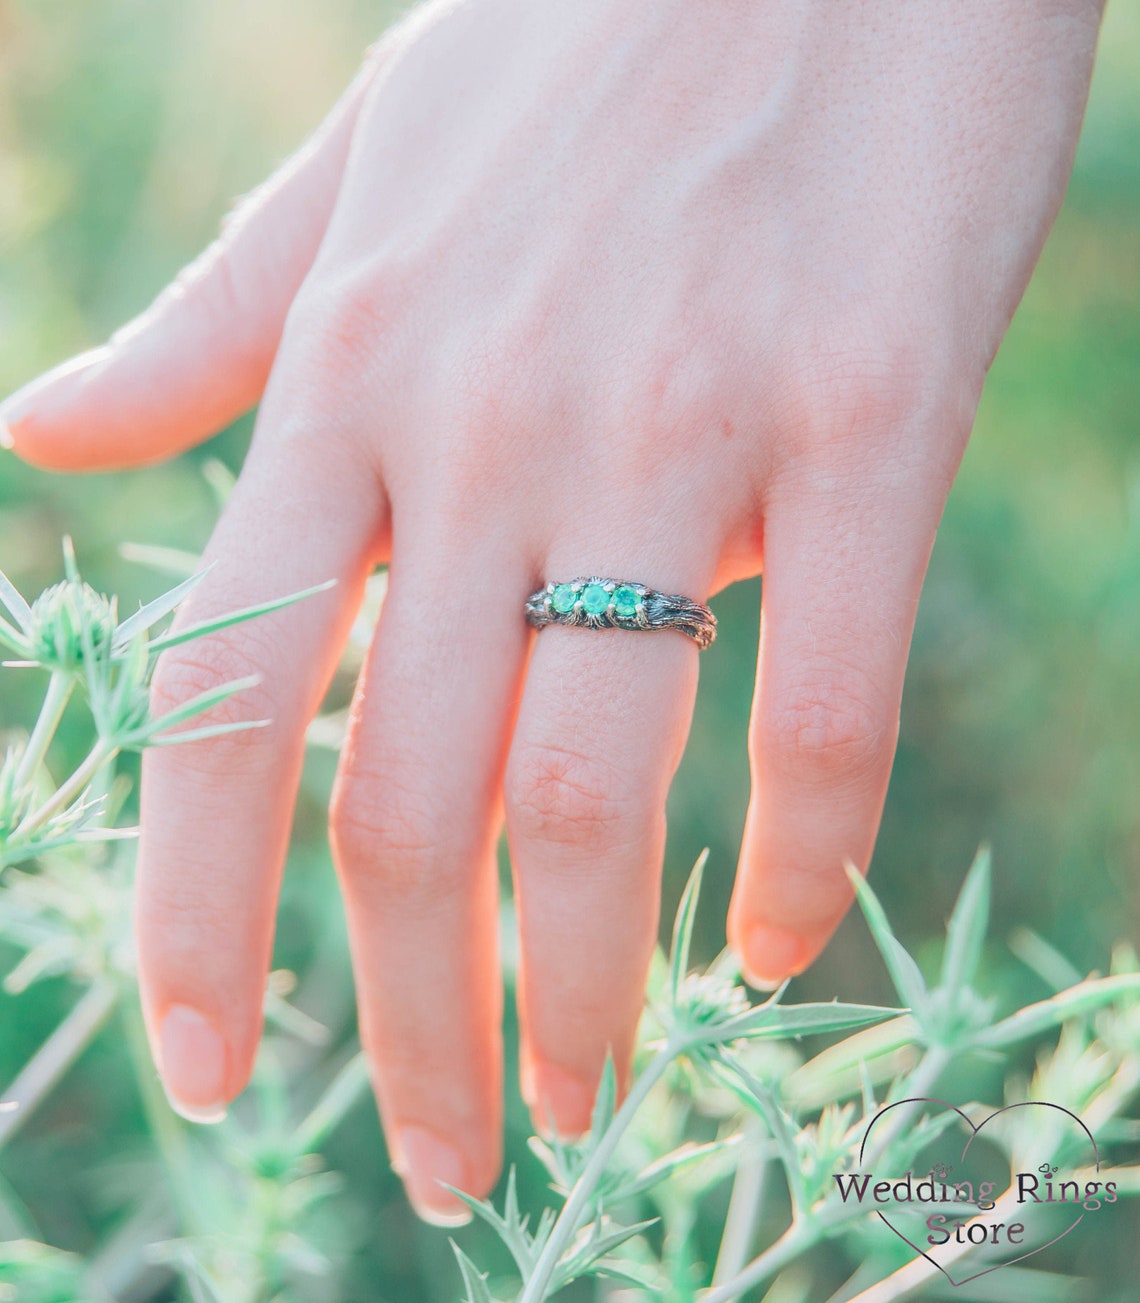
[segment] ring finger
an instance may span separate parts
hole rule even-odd
[[[667,792],[687,738],[696,693],[698,648],[674,629],[644,635],[619,629],[594,630],[553,625],[541,630],[532,658],[505,778],[506,820],[518,900],[521,958],[518,992],[523,1036],[522,1090],[539,1128],[572,1137],[586,1130],[606,1053],[612,1052],[620,1088],[627,1077],[657,928]],[[712,553],[670,557],[662,546],[638,546],[594,533],[561,542],[549,552],[546,578],[562,581],[593,573],[635,581],[702,600],[711,585],[716,559]]]

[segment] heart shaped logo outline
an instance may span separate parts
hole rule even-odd
[[[893,1109],[908,1104],[935,1104],[957,1113],[971,1130],[963,1149],[959,1162],[964,1162],[971,1146],[983,1129],[995,1118],[1014,1109],[1028,1107],[1053,1109],[1064,1114],[1077,1124],[1088,1138],[1095,1159],[1094,1168],[1099,1173],[1101,1164],[1098,1146],[1089,1128],[1077,1115],[1063,1106],[1046,1101],[1023,1101],[997,1109],[977,1125],[958,1107],[947,1101],[931,1097],[910,1097],[892,1103],[879,1111],[870,1121],[860,1146],[859,1161],[861,1166],[873,1126]],[[945,1277],[952,1287],[959,1287],[990,1273],[1034,1256],[1067,1236],[1079,1225],[1085,1215],[1083,1210],[1068,1227],[1050,1240],[1014,1258],[1008,1259],[959,1280],[954,1279],[946,1268],[901,1232],[881,1210],[875,1209],[876,1214],[891,1231],[930,1263]]]

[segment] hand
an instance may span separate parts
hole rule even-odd
[[[524,1091],[538,1118],[569,1134],[583,1129],[607,1046],[626,1075],[657,923],[666,794],[690,726],[700,652],[681,635],[527,628],[522,603],[543,582],[597,572],[701,599],[764,570],[762,632],[750,742],[753,789],[727,930],[751,981],[765,986],[805,969],[850,904],[844,859],[867,868],[888,783],[909,639],[927,560],[985,376],[1064,190],[1088,85],[1100,7],[1086,0],[881,3],[473,0],[424,5],[383,41],[318,136],[229,220],[219,241],[113,341],[26,388],[2,408],[16,453],[41,466],[72,471],[149,464],[203,440],[260,399],[257,429],[240,481],[206,553],[213,567],[183,615],[189,621],[338,578],[321,597],[165,655],[155,687],[159,709],[252,671],[262,682],[229,709],[273,726],[145,756],[137,921],[145,1015],[168,1093],[189,1117],[217,1117],[246,1082],[257,1045],[278,886],[308,723],[320,703],[372,567],[390,565],[390,591],[358,691],[332,803],[332,846],[347,905],[362,1028],[391,1149],[420,1213],[444,1221],[462,1210],[436,1179],[484,1194],[499,1171],[502,1085],[495,848],[504,812],[520,912]]]

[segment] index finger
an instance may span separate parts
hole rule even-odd
[[[260,677],[258,686],[229,700],[208,718],[268,719],[269,726],[144,753],[136,923],[143,1008],[162,1079],[174,1107],[193,1120],[217,1120],[248,1079],[260,1034],[263,992],[271,951],[276,900],[303,756],[305,730],[325,691],[359,602],[377,538],[380,493],[347,452],[349,441],[321,445],[302,437],[283,459],[264,447],[252,453],[205,556],[216,564],[195,593],[185,616],[192,622],[289,593],[332,578],[339,581],[331,591],[163,654],[153,692],[156,715],[178,706],[196,694],[253,673]]]

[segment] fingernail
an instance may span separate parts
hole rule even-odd
[[[531,1112],[533,1122],[539,1134],[548,1139],[555,1135],[564,1142],[577,1140],[590,1129],[596,1090],[581,1077],[549,1061],[532,1059],[526,1054],[521,1063],[520,1085],[521,1093]]]
[[[439,1183],[443,1182],[463,1190],[469,1184],[466,1163],[456,1148],[431,1129],[413,1124],[397,1129],[393,1141],[392,1167],[403,1180],[409,1200],[422,1220],[438,1226],[457,1226],[465,1224],[473,1218],[470,1209]]]
[[[225,1094],[226,1064],[226,1047],[221,1035],[207,1019],[195,1010],[185,1006],[175,1005],[170,1007],[162,1021],[159,1041],[160,1073],[171,1107],[188,1120],[199,1123],[217,1123],[226,1116],[227,1104]]]
[[[17,426],[32,409],[42,405],[54,407],[52,390],[57,401],[65,398],[72,383],[108,357],[109,349],[103,346],[88,351],[55,367],[27,384],[0,404],[0,425]],[[12,446],[0,433],[0,444],[7,448]],[[7,433],[9,441],[12,435],[9,429]]]
[[[806,942],[800,936],[763,925],[755,925],[746,932],[744,943],[744,952],[741,958],[742,973],[750,985],[765,991],[775,990],[785,980],[800,973],[807,967],[809,954]]]

